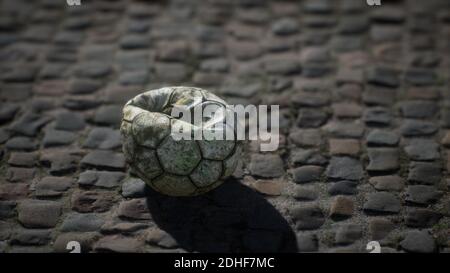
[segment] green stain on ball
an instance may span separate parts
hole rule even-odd
[[[150,186],[160,193],[172,196],[193,196],[207,192],[223,183],[223,179],[233,173],[241,154],[240,144],[234,140],[174,140],[170,133],[171,125],[175,119],[169,115],[173,105],[182,105],[191,109],[200,103],[212,103],[226,105],[225,101],[213,94],[205,90],[192,87],[168,87],[145,92],[132,99],[124,106],[122,123],[120,128],[123,142],[123,152],[133,171]]]

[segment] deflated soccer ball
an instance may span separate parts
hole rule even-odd
[[[123,144],[123,151],[132,171],[154,189],[159,192],[170,196],[192,196],[204,193],[220,185],[226,177],[231,175],[235,170],[241,151],[241,143],[236,141],[234,128],[229,128],[224,121],[224,115],[212,113],[208,115],[203,115],[200,123],[186,122],[184,118],[172,114],[180,107],[192,113],[207,106],[222,113],[227,111],[218,111],[226,109],[226,102],[208,91],[191,87],[168,87],[145,92],[127,102],[123,109],[123,117],[120,128]],[[223,137],[219,139],[203,138],[199,139],[194,137],[195,132],[217,132],[217,128],[233,130],[233,139]],[[191,135],[192,139],[181,139],[173,134],[182,127],[185,135]]]

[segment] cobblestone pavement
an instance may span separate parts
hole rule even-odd
[[[67,241],[80,241],[83,251],[160,252],[258,252],[262,251],[319,252],[365,252],[368,241],[380,241],[383,252],[448,252],[450,248],[450,202],[448,173],[450,169],[450,4],[449,0],[383,1],[381,6],[369,6],[362,0],[266,1],[262,0],[160,1],[81,1],[83,5],[70,7],[63,1],[1,0],[0,22],[0,252],[41,252],[66,251]],[[279,104],[281,109],[282,145],[276,153],[260,153],[257,143],[249,143],[239,168],[231,179],[212,192],[195,198],[172,198],[159,195],[144,186],[142,181],[130,175],[123,156],[118,128],[123,104],[141,91],[168,85],[198,86],[217,93],[233,104]]]

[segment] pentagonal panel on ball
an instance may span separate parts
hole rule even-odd
[[[191,174],[190,176],[194,184],[199,187],[206,187],[212,184],[217,181],[220,177],[222,172],[222,162],[218,161],[206,160],[204,158]]]
[[[165,139],[157,149],[157,153],[164,170],[170,173],[180,175],[186,175],[190,173],[197,165],[201,159],[201,154],[198,146],[195,141],[191,140],[174,140],[171,136],[165,137]]]
[[[202,135],[203,139],[198,141],[199,146],[202,152],[203,158],[215,160],[222,160],[230,156],[236,144],[235,135],[232,127],[228,126],[225,122],[219,122],[209,127],[203,127]],[[229,137],[230,141],[226,139]]]
[[[159,175],[163,172],[163,171],[158,161],[157,155],[155,150],[149,149],[141,146],[137,146],[136,149],[135,159],[131,166],[141,175],[144,176],[142,179],[150,180]],[[146,181],[149,182],[151,181]]]
[[[136,142],[140,145],[152,148],[156,148],[163,139],[170,134],[170,119],[167,115],[157,113],[149,112],[145,112],[138,115],[133,121],[132,129],[134,138]]]
[[[229,156],[234,149],[235,143],[235,141],[231,140],[214,140],[210,141],[206,140],[199,140],[198,143],[200,147],[203,157],[207,159],[218,160],[222,160]]]

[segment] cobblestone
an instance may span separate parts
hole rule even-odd
[[[8,164],[12,166],[31,167],[35,166],[37,162],[37,154],[35,153],[30,153],[12,152],[9,159]]]
[[[18,219],[24,226],[32,228],[50,228],[55,226],[58,220],[61,213],[61,203],[53,201],[29,200],[24,200],[19,204],[18,209]]]
[[[424,231],[412,231],[407,234],[404,240],[400,242],[401,247],[407,251],[409,252],[428,253],[434,252],[436,249],[436,244],[434,240],[431,236],[427,231],[423,230]]]

